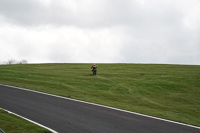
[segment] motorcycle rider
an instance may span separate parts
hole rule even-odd
[[[92,67],[91,66],[92,72],[97,71],[97,67],[94,63]]]

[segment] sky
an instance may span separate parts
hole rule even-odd
[[[200,65],[200,0],[0,0],[0,62],[4,62],[12,59],[17,60],[27,60],[28,63],[132,63],[177,64]]]

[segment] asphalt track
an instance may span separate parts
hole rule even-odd
[[[161,120],[147,117],[135,114],[104,107],[98,106],[95,105],[63,98],[25,90],[18,88],[0,85],[0,108],[6,109],[19,115],[41,124],[54,130],[60,133],[200,133],[200,127],[193,127]]]

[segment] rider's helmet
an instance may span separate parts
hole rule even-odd
[[[93,66],[96,66],[94,63]]]

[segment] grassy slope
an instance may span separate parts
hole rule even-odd
[[[98,64],[98,71],[97,76],[93,76],[91,70],[90,71],[91,64],[34,64],[36,65],[29,64],[25,65],[6,65],[0,66],[0,84],[7,84],[54,94],[63,96],[101,104],[127,110],[141,113],[177,121],[194,125],[200,126],[200,66],[178,65],[170,65],[124,64]]]

